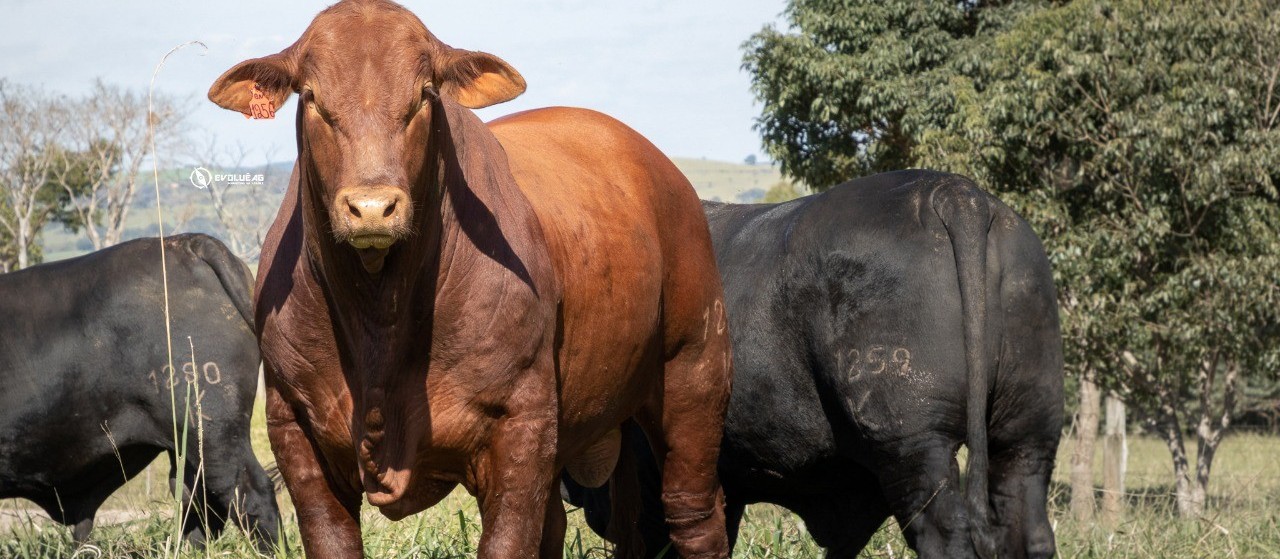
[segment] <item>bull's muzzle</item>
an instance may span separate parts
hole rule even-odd
[[[339,192],[335,204],[346,228],[348,242],[357,248],[373,248],[385,249],[397,240],[398,232],[403,229],[407,221],[409,206],[407,196],[401,189],[387,186],[348,188]]]
[[[401,189],[389,186],[343,188],[336,196],[333,208],[335,231],[340,239],[345,241],[358,251],[367,268],[372,272],[379,271],[387,249],[400,239],[408,228],[411,210],[407,194]]]

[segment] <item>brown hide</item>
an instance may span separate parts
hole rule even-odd
[[[211,100],[235,110],[246,79],[281,100],[292,90],[303,92],[297,116],[299,159],[282,207],[263,246],[255,311],[268,382],[268,422],[272,445],[298,512],[305,549],[313,557],[360,557],[359,509],[362,493],[389,518],[400,518],[435,504],[459,483],[478,498],[484,525],[479,557],[560,557],[563,545],[563,508],[553,496],[561,467],[597,479],[610,469],[610,438],[625,418],[637,417],[665,459],[664,498],[676,548],[684,557],[726,557],[727,549],[715,465],[730,376],[728,337],[717,314],[722,296],[703,213],[689,183],[657,149],[625,125],[596,112],[558,108],[519,113],[484,126],[467,107],[499,102],[523,91],[523,79],[495,56],[452,49],[435,39],[412,14],[386,1],[340,3],[320,15],[297,43],[280,53],[231,68],[210,90]]]

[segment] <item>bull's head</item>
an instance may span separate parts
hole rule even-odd
[[[242,62],[221,75],[209,90],[209,98],[221,107],[249,115],[255,87],[278,108],[294,92],[300,95],[298,126],[299,149],[321,191],[313,193],[322,199],[334,241],[355,250],[369,273],[380,272],[389,247],[414,232],[414,201],[423,199],[417,189],[428,183],[427,145],[435,96],[445,93],[468,108],[479,108],[513,99],[525,90],[525,80],[505,62],[490,54],[451,48],[434,37],[415,15],[390,1],[344,1],[319,14],[297,42],[279,53]]]

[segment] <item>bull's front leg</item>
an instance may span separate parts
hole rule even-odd
[[[483,530],[477,554],[478,559],[525,559],[546,555],[547,550],[542,549],[544,522],[548,516],[548,497],[552,492],[557,472],[553,471],[557,449],[558,407],[553,382],[538,382],[529,375],[531,382],[525,382],[516,388],[506,416],[497,420],[493,428],[489,446],[477,459],[477,497],[480,505]]]
[[[269,440],[279,468],[296,510],[304,550],[308,557],[340,559],[362,558],[363,554],[359,517],[361,501],[360,493],[335,481],[335,476],[321,461],[315,441],[299,422],[293,409],[273,384],[271,371],[267,370],[267,419]]]

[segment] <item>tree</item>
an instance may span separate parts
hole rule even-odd
[[[127,224],[127,219],[140,185],[141,172],[151,149],[148,134],[148,107],[146,95],[106,84],[98,79],[90,93],[76,104],[77,117],[70,129],[68,141],[90,161],[83,173],[77,173],[58,181],[66,195],[69,215],[68,226],[77,231],[83,231],[96,251],[122,241]],[[183,127],[185,112],[182,102],[165,95],[154,95],[152,117],[157,149],[166,152],[184,149],[187,135]]]
[[[1276,370],[1278,341],[1270,332],[1280,320],[1280,209],[1276,189],[1280,165],[1280,4],[1273,0],[1235,0],[1217,3],[1161,3],[1158,10],[1139,0],[1003,3],[840,2],[809,0],[789,3],[793,34],[767,29],[748,42],[747,65],[766,110],[759,123],[767,148],[788,173],[820,187],[850,174],[896,167],[927,166],[969,174],[1020,212],[1044,238],[1059,288],[1068,368],[1078,378],[1121,393],[1164,437],[1172,455],[1180,513],[1200,514],[1215,451],[1230,420],[1241,375],[1264,375]],[[1183,439],[1187,415],[1193,418],[1199,452],[1193,480]]]
[[[60,163],[65,163],[66,159],[60,145],[71,117],[61,100],[36,89],[17,86],[0,80],[0,226],[12,247],[2,251],[12,254],[12,261],[4,264],[6,270],[25,268],[39,261],[37,241],[40,230],[56,210],[57,194],[48,189],[48,179]]]
[[[18,259],[18,246],[13,236],[7,227],[0,227],[0,273],[7,273],[17,269]],[[0,200],[0,221],[10,222],[12,219],[12,211],[7,205],[5,200]]]
[[[140,172],[148,150],[146,97],[98,81],[87,96],[77,99],[47,93],[42,90],[0,82],[0,195],[0,223],[6,248],[0,251],[0,258],[12,254],[0,267],[6,270],[23,268],[40,261],[37,239],[42,228],[49,222],[60,222],[73,231],[84,231],[96,250],[118,243],[124,235],[128,214],[138,190]],[[184,140],[180,104],[163,94],[157,98],[155,116],[157,143],[169,150]]]
[[[918,101],[921,93],[946,85],[950,72],[935,72],[975,43],[985,41],[1039,2],[920,2],[913,0],[789,0],[785,14],[792,26],[787,31],[768,26],[745,43],[744,68],[752,75],[752,89],[763,109],[755,127],[761,132],[768,155],[780,162],[783,173],[819,190],[857,176],[910,167],[914,137],[904,126],[904,114]]]
[[[1278,343],[1260,332],[1279,320],[1280,218],[1275,184],[1280,177],[1278,75],[1280,71],[1280,3],[1243,0],[1223,3],[1177,3],[1156,11],[1139,1],[1079,1],[1030,15],[997,39],[980,57],[973,52],[971,80],[952,80],[953,117],[934,121],[935,111],[917,119],[920,162],[958,167],[965,157],[968,172],[1041,209],[1045,224],[1057,223],[1088,232],[1063,235],[1074,243],[1056,246],[1067,294],[1089,300],[1090,314],[1115,317],[1087,347],[1103,347],[1113,363],[1095,363],[1156,425],[1172,452],[1180,513],[1194,517],[1202,512],[1214,454],[1229,422],[1242,369],[1259,375],[1274,368]],[[1182,436],[1188,414],[1196,426],[1198,457],[1193,480]],[[1197,402],[1194,413],[1183,405],[1189,397]],[[1086,246],[1081,259],[1068,251]],[[1222,408],[1212,405],[1221,389]]]

